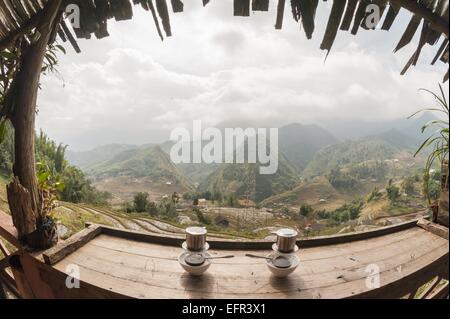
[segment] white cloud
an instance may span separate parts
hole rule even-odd
[[[321,4],[320,16],[314,39],[308,42],[303,33],[286,12],[284,31],[273,30],[274,12],[264,14],[258,13],[247,19],[232,17],[231,4],[224,1],[215,1],[205,8],[186,0],[185,13],[172,15],[173,37],[161,43],[155,33],[150,14],[136,8],[134,20],[128,22],[110,23],[110,37],[103,40],[80,41],[83,53],[79,55],[72,53],[61,57],[60,72],[64,79],[64,85],[58,77],[48,76],[43,81],[44,90],[40,92],[38,124],[55,139],[68,143],[73,149],[84,149],[107,143],[143,143],[168,139],[170,129],[179,126],[191,127],[193,119],[200,119],[210,124],[246,119],[268,123],[286,124],[292,122],[317,122],[324,118],[385,119],[406,116],[430,101],[427,97],[418,93],[417,89],[424,86],[435,90],[445,71],[445,66],[431,67],[426,64],[433,51],[425,47],[421,64],[402,77],[398,74],[414,49],[413,45],[393,56],[392,50],[402,33],[402,25],[395,25],[391,33],[361,31],[357,37],[341,33],[326,62],[324,52],[318,49],[326,22],[322,11],[327,7]]]

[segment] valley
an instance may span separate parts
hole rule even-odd
[[[410,134],[412,128],[420,125],[412,123],[404,129],[392,128],[358,138],[339,138],[317,125],[293,123],[279,128],[278,171],[273,175],[260,175],[258,163],[228,164],[173,164],[169,155],[173,142],[139,145],[114,144],[101,146],[90,151],[66,152],[62,171],[68,190],[53,213],[61,237],[66,238],[84,228],[86,223],[95,223],[126,229],[161,234],[181,234],[186,226],[199,225],[207,227],[212,236],[231,238],[271,238],[273,229],[287,226],[297,229],[301,236],[316,236],[365,230],[397,223],[428,214],[427,203],[423,195],[422,174],[423,158],[412,156],[419,143],[417,137]],[[58,147],[41,132],[38,156],[57,168]],[[5,186],[9,179],[5,173],[0,178],[0,210],[8,212]]]
[[[146,231],[157,231],[146,219],[156,220],[179,230],[189,225],[204,225],[212,232],[233,236],[253,238],[268,238],[273,228],[285,226],[294,227],[305,237],[364,230],[396,223],[427,214],[427,204],[422,194],[421,179],[423,160],[420,156],[412,157],[418,142],[417,136],[410,135],[410,127],[419,125],[412,123],[403,130],[393,128],[356,139],[341,139],[317,125],[294,124],[279,128],[279,169],[275,175],[262,175],[258,174],[258,164],[173,164],[168,156],[172,143],[137,145],[106,145],[90,151],[80,153],[68,152],[69,162],[81,167],[99,190],[112,193],[109,208],[102,208],[102,218],[114,226]],[[144,209],[137,212],[135,203],[137,194],[145,195]],[[83,207],[85,211],[100,213],[98,209]],[[391,189],[398,193],[394,199],[389,196]]]

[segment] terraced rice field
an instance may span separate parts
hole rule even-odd
[[[145,216],[141,216],[138,214],[129,214],[112,210],[107,208],[96,207],[85,205],[77,205],[70,203],[61,203],[61,206],[57,209],[57,213],[56,217],[59,219],[60,223],[69,229],[66,238],[84,228],[86,222],[96,223],[123,229],[145,232],[163,235],[179,235],[184,234],[184,228],[165,222]],[[212,233],[210,238],[238,238],[240,237],[223,234]],[[74,219],[78,222],[73,223],[72,219]]]

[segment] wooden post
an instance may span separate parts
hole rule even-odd
[[[19,238],[24,238],[31,247],[42,248],[40,244],[36,244],[36,235],[32,241],[25,238],[35,230],[44,216],[40,216],[40,199],[35,166],[35,121],[37,94],[42,66],[48,43],[53,30],[56,26],[55,21],[61,6],[62,0],[49,1],[46,7],[37,28],[40,37],[29,45],[20,62],[20,70],[12,85],[11,90],[13,101],[13,107],[11,118],[15,134],[15,160],[13,171],[15,178],[7,188],[8,201],[13,218],[14,224],[18,231]]]

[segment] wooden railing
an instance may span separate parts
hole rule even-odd
[[[128,297],[85,282],[80,282],[81,289],[67,289],[65,285],[66,274],[44,262],[45,258],[38,258],[26,252],[20,247],[12,254],[0,240],[0,250],[6,257],[0,260],[0,282],[20,298],[123,298]],[[424,299],[447,298],[449,293],[448,275],[449,269],[448,253],[440,258],[433,261],[418,271],[410,274],[376,290],[366,292],[354,297],[361,298],[416,298]],[[303,247],[314,247],[354,241],[366,240],[373,237],[387,235],[413,227],[420,227],[436,235],[448,240],[448,229],[434,224],[428,221],[419,222],[415,221],[387,227],[374,231],[299,240],[298,244]],[[90,240],[92,236],[102,233],[124,238],[130,238],[140,241],[157,242],[168,245],[180,244],[180,238],[175,236],[159,236],[122,230],[101,226],[101,231],[94,227],[90,227],[83,232],[76,234],[58,248],[52,249],[41,255],[45,256],[51,253],[59,255],[62,246],[64,251],[69,253],[85,242]],[[226,240],[211,241],[212,245],[223,247],[227,249],[245,249],[244,246],[254,249],[266,249],[267,242],[261,241],[249,241],[245,242]],[[17,245],[18,241],[7,220],[9,216],[0,211],[0,238],[6,239],[13,246]],[[5,296],[0,291],[0,298]]]

